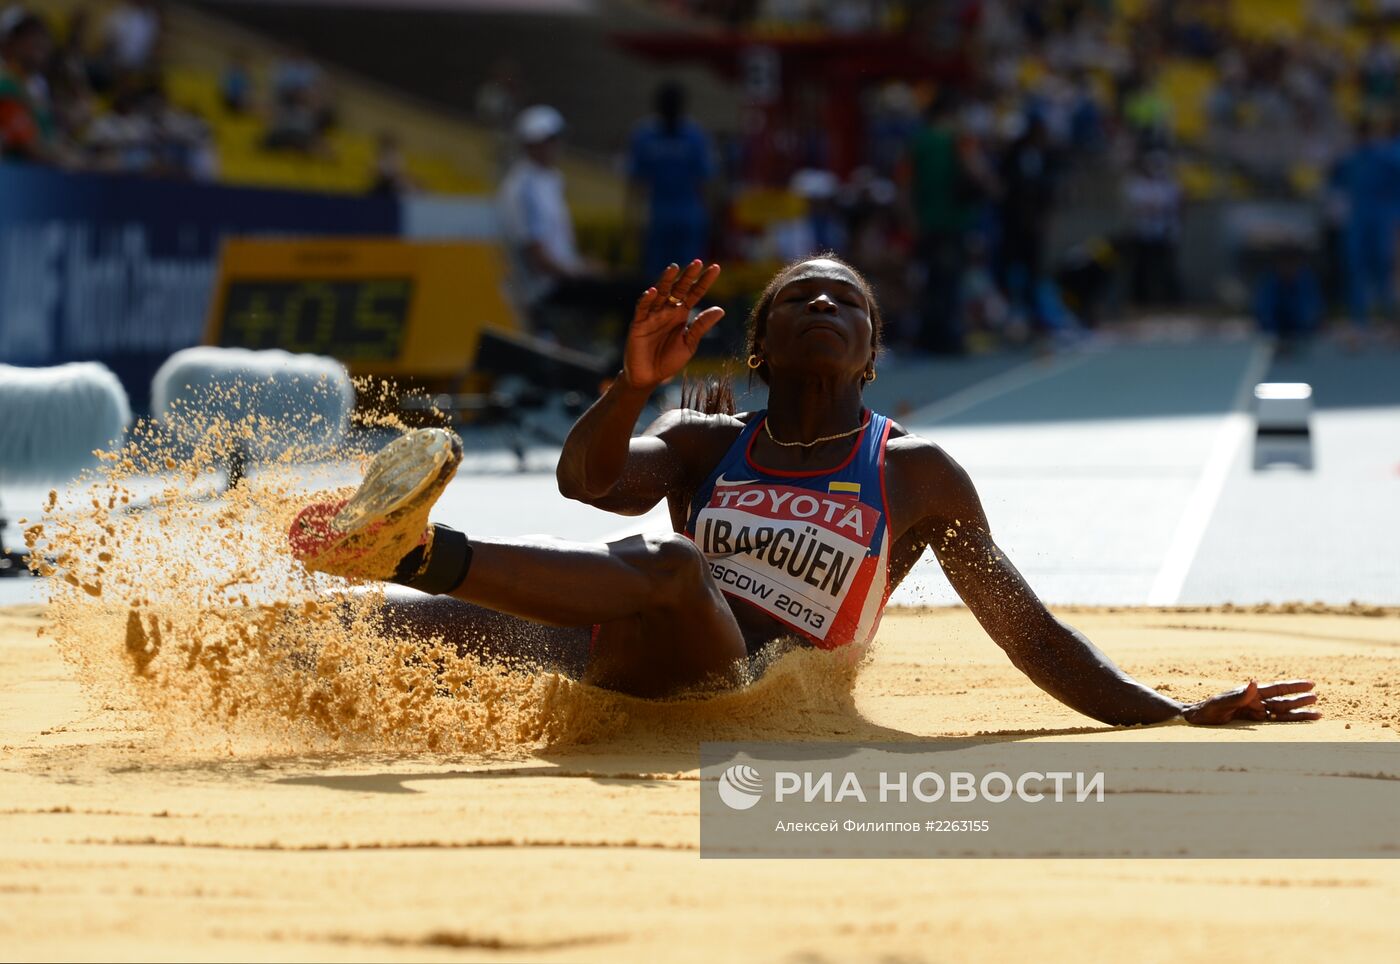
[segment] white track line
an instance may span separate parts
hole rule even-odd
[[[1247,438],[1251,427],[1250,402],[1253,388],[1265,375],[1274,352],[1271,343],[1259,342],[1255,347],[1243,371],[1231,409],[1221,422],[1201,473],[1179,520],[1172,540],[1148,594],[1147,604],[1151,606],[1169,606],[1177,604],[1183,587],[1241,445]]]
[[[992,399],[1081,365],[1096,355],[1090,353],[1079,353],[1057,357],[1052,360],[1036,359],[1026,362],[996,376],[974,384],[948,397],[916,410],[898,421],[907,426],[926,426],[942,421]]]

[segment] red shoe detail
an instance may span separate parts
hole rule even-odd
[[[352,579],[388,580],[414,547],[428,545],[432,533],[427,519],[431,508],[453,476],[462,456],[460,439],[441,429],[419,429],[397,438],[373,457],[355,494],[343,499],[324,498],[303,508],[287,530],[292,555],[308,569]],[[407,526],[417,530],[416,537],[404,531]]]
[[[331,553],[338,549],[345,550],[345,559],[352,559],[358,554],[349,546],[337,546],[337,542],[346,539],[346,535],[333,528],[331,523],[350,499],[342,499],[313,503],[300,511],[289,527],[288,537],[293,556],[303,562]],[[371,536],[384,526],[385,522],[377,522],[355,535],[360,536]],[[429,532],[426,528],[414,546],[424,546],[429,540]]]
[[[324,551],[340,534],[331,528],[330,523],[349,500],[346,498],[332,501],[312,503],[301,510],[289,527],[288,536],[293,554],[296,558],[301,559],[317,555]]]

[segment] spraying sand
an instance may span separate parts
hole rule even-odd
[[[290,557],[285,532],[294,515],[324,490],[306,464],[311,456],[363,463],[370,455],[345,443],[329,451],[314,426],[274,423],[256,414],[237,415],[254,393],[246,388],[179,409],[164,432],[144,422],[123,450],[104,456],[102,468],[48,501],[46,521],[28,529],[29,542],[52,578],[51,637],[89,691],[109,701],[140,708],[146,724],[185,747],[255,748],[256,752],[489,752],[515,758],[542,748],[597,742],[659,717],[725,726],[734,739],[791,734],[785,719],[849,708],[857,670],[850,655],[803,650],[774,658],[763,677],[743,692],[657,705],[598,690],[527,662],[487,663],[436,638],[415,638],[381,620],[382,590],[372,583],[353,592],[344,580],[308,572]],[[228,492],[214,498],[228,452],[255,444],[278,457]]]

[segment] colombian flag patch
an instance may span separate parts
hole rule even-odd
[[[840,481],[831,481],[828,487],[828,493],[850,493],[859,496],[861,490],[861,486],[859,482]]]

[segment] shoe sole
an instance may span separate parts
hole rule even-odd
[[[454,433],[442,429],[431,428],[414,430],[396,439],[377,454],[371,463],[360,486],[330,522],[331,529],[343,537],[353,536],[396,514],[437,496],[455,474],[463,454],[461,442]]]

